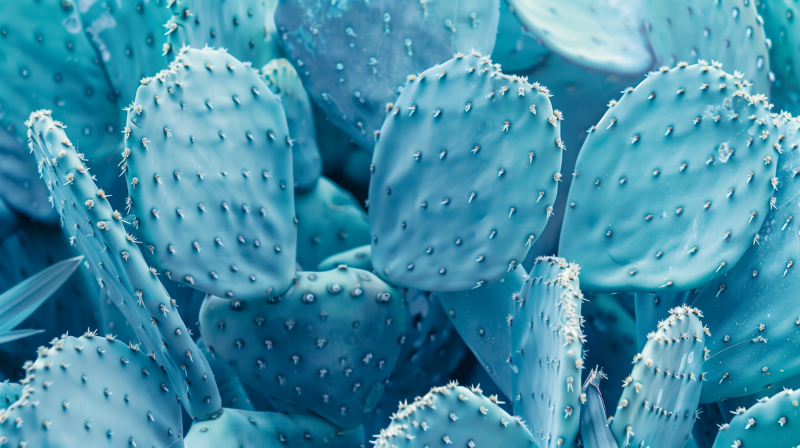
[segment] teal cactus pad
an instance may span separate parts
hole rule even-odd
[[[500,15],[497,36],[494,49],[491,54],[493,61],[500,64],[505,71],[511,72],[533,68],[546,61],[549,50],[537,42],[536,36],[524,28],[514,13],[515,8],[509,5],[506,0],[500,0]]]
[[[512,397],[511,340],[511,330],[508,319],[514,314],[514,301],[525,281],[526,273],[522,266],[517,266],[514,270],[497,281],[478,288],[452,292],[437,292],[436,295],[454,327],[480,363],[505,396]]]
[[[347,430],[343,430],[312,414],[300,414],[294,413],[286,415],[274,412],[256,412],[225,408],[218,418],[194,423],[185,438],[185,446],[193,448],[215,448],[235,446],[239,448],[275,448],[287,446],[294,448],[351,448],[364,446],[364,436],[362,427]]]
[[[645,72],[653,62],[642,28],[642,18],[641,3],[637,1],[601,1],[583,0],[564,2],[556,0],[531,1],[519,0],[507,0],[515,9],[515,13],[519,20],[551,50],[575,64],[589,69],[621,74],[639,74]]]
[[[622,392],[617,386],[630,372],[630,360],[637,352],[637,336],[636,332],[638,319],[622,305],[621,301],[630,299],[616,294],[612,295],[603,293],[589,293],[581,307],[581,313],[585,321],[583,332],[587,338],[584,344],[585,356],[585,364],[590,367],[600,366],[608,380],[602,389],[603,400],[611,405],[617,403]]]
[[[792,390],[800,389],[800,375],[796,375],[785,380],[775,383],[770,387],[754,394],[730,398],[728,398],[712,404],[718,405],[721,412],[723,414],[724,422],[728,423],[739,414],[738,409],[743,408],[747,409],[774,396],[787,389]]]
[[[736,266],[727,273],[711,280],[694,300],[695,305],[702,308],[706,314],[705,322],[715,336],[709,340],[710,357],[704,368],[708,379],[702,390],[701,403],[711,402],[726,398],[752,394],[790,377],[800,374],[800,359],[793,355],[799,348],[797,336],[800,332],[800,304],[786,297],[794,297],[798,287],[797,254],[800,243],[797,237],[799,228],[793,216],[800,213],[797,195],[800,190],[800,179],[796,174],[800,164],[800,150],[796,147],[800,142],[800,121],[779,115],[774,123],[781,125],[775,133],[782,136],[783,153],[778,160],[776,179],[775,206],[767,216],[758,234],[747,240],[748,250]]]
[[[710,335],[700,320],[702,313],[698,310],[685,305],[669,310],[669,316],[658,324],[658,329],[648,336],[648,341],[641,353],[635,355],[632,373],[622,382],[623,392],[610,428],[620,446],[652,446],[682,448],[690,436],[703,382],[705,336]]]
[[[600,383],[602,379],[608,379],[602,370],[594,370],[593,368],[588,376],[582,389],[582,400],[580,429],[581,435],[582,446],[586,448],[618,448],[618,445],[610,429],[607,414],[604,397],[600,394]]]
[[[748,409],[742,408],[738,409],[735,416],[728,425],[725,425],[719,433],[713,446],[715,448],[739,447],[744,448],[765,448],[783,446],[796,446],[800,437],[800,408],[797,404],[800,400],[800,391],[794,391],[790,389],[785,389],[770,398],[756,404]]]
[[[317,142],[317,138],[311,104],[310,100],[293,66],[285,59],[274,59],[261,69],[262,77],[269,88],[280,100],[286,116],[290,136],[292,140],[292,155],[294,186],[297,190],[306,191],[312,189],[316,184],[322,170],[321,157]]]
[[[306,270],[315,269],[326,257],[369,243],[370,225],[366,215],[352,195],[325,177],[320,177],[313,189],[307,192],[297,192],[295,196],[295,213],[297,220],[297,263]]]
[[[163,68],[169,62],[164,54],[164,45],[168,41],[164,34],[164,25],[172,16],[172,12],[167,6],[168,0],[141,0],[137,1],[112,1],[78,2],[78,16],[88,39],[102,63],[106,76],[116,92],[120,104],[124,105],[133,101],[140,79],[150,76]]]
[[[175,54],[185,45],[200,48],[207,46],[226,49],[232,56],[241,61],[251,62],[255,67],[261,67],[270,60],[281,55],[275,53],[276,46],[268,42],[268,30],[266,24],[269,14],[264,0],[169,0],[170,7],[174,15],[166,25],[169,46],[165,51]]]
[[[22,397],[23,391],[23,386],[19,383],[12,383],[6,380],[0,384],[0,412],[14,404]]]
[[[515,300],[513,318],[511,322],[512,380],[514,413],[525,419],[542,448],[569,446],[575,446],[579,431],[582,401],[581,396],[581,378],[584,367],[583,344],[585,340],[582,328],[581,305],[583,299],[578,278],[580,269],[577,265],[556,257],[540,257],[536,262]]]
[[[242,383],[230,366],[220,358],[215,356],[213,352],[207,349],[201,338],[197,340],[198,348],[203,351],[214,375],[219,391],[223,408],[251,411],[255,410]]]
[[[701,0],[680,0],[672,1],[644,0],[645,27],[655,58],[655,64],[673,66],[682,61],[693,63],[699,58],[721,62],[727,70],[743,72],[746,78],[754,83],[754,92],[767,94],[769,89],[770,58],[762,19],[758,16],[755,0],[720,0],[712,2]]]
[[[88,332],[83,336],[54,339],[50,348],[41,347],[36,361],[25,363],[26,378],[20,382],[24,385],[21,399],[0,413],[0,442],[14,447],[69,448],[110,446],[167,447],[180,442],[182,437],[181,408],[169,381],[154,358],[136,345],[127,345],[111,337],[96,336],[94,332]]]
[[[275,19],[287,57],[296,67],[312,99],[332,122],[342,129],[365,151],[372,153],[376,137],[384,120],[387,104],[395,101],[407,75],[419,73],[450,58],[457,51],[466,52],[473,48],[490,54],[494,46],[499,16],[499,0],[450,0],[420,3],[416,0],[382,0],[331,3],[326,0],[280,0],[275,12]]]
[[[779,136],[766,107],[768,102],[765,96],[747,94],[744,80],[721,71],[718,65],[697,64],[690,66],[682,63],[672,70],[664,68],[652,74],[634,89],[626,90],[619,102],[614,102],[584,143],[576,164],[560,241],[559,254],[582,265],[584,288],[594,291],[684,291],[699,287],[733,267],[748,247],[770,208],[777,160],[780,151]]]
[[[527,79],[503,74],[488,58],[474,52],[465,56],[461,54],[410,79],[384,124],[374,153],[369,198],[369,214],[372,227],[372,257],[374,269],[394,283],[410,288],[433,291],[460,291],[498,280],[522,261],[548,221],[561,177],[559,172],[562,154],[559,130],[563,114],[552,109],[547,88],[538,84],[528,84]]]
[[[291,147],[286,121],[281,105],[253,69],[223,51],[183,48],[170,69],[144,81],[128,111],[126,149],[122,156],[132,202],[131,212],[139,218],[138,235],[152,250],[155,267],[169,272],[170,278],[217,296],[247,300],[277,295],[288,289],[294,273],[295,229]]]
[[[381,431],[376,440],[372,441],[376,448],[416,448],[452,445],[456,447],[471,446],[537,447],[534,437],[520,418],[511,416],[499,407],[497,396],[484,397],[480,388],[475,386],[468,389],[452,382],[445,386],[432,388],[430,392],[408,404],[401,404],[389,427]]]
[[[772,83],[771,97],[776,106],[776,110],[784,109],[795,112],[800,104],[800,76],[797,71],[800,67],[800,30],[796,21],[800,10],[800,6],[796,1],[786,0],[762,0],[756,3],[759,14],[764,19],[764,30],[769,41],[770,68],[775,77]]]
[[[316,269],[319,271],[325,271],[333,269],[343,264],[349,267],[370,271],[372,270],[371,259],[371,245],[368,244],[363,246],[359,246],[330,256],[321,261]]]
[[[212,297],[206,299],[200,313],[200,329],[206,344],[218,356],[229,363],[242,381],[265,394],[305,407],[342,428],[354,428],[377,403],[383,390],[383,383],[390,375],[400,352],[406,313],[400,293],[371,273],[352,268],[339,268],[326,272],[299,272],[295,283],[283,296],[246,302]]]
[[[122,214],[112,209],[106,198],[106,193],[95,185],[87,167],[64,132],[62,122],[53,121],[49,110],[34,112],[27,122],[31,149],[41,162],[40,171],[54,198],[54,202],[72,242],[86,258],[95,276],[107,290],[110,298],[120,309],[146,351],[153,354],[169,376],[173,392],[179,396],[191,418],[204,419],[215,415],[221,407],[219,395],[212,373],[205,358],[192,339],[179,314],[177,303],[171,299],[157,277],[162,273],[146,264],[139,251],[136,238],[127,232]]]
[[[19,213],[24,213],[42,221],[54,221],[58,220],[58,215],[49,202],[49,192],[44,184],[40,179],[36,168],[30,155],[20,139],[0,128],[0,171],[0,198],[8,208]],[[1,227],[6,227],[9,225],[6,221]]]

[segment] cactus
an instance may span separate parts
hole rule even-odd
[[[0,129],[0,182],[0,198],[3,202],[4,206],[2,221],[3,233],[6,234],[15,225],[16,217],[13,212],[23,213],[43,221],[55,221],[58,215],[49,204],[47,187],[39,179],[38,173],[21,141],[14,135]]]
[[[506,397],[512,397],[511,340],[511,331],[509,319],[514,313],[514,299],[525,282],[526,274],[524,268],[519,266],[498,281],[479,288],[455,292],[437,292],[436,295],[453,325],[479,362]]]
[[[355,200],[352,195],[325,177],[320,177],[313,189],[307,192],[298,192],[295,197],[295,210],[297,222],[297,263],[306,270],[315,269],[326,257],[369,243],[369,223],[366,215]]]
[[[19,383],[10,383],[7,379],[6,381],[0,383],[0,412],[2,412],[21,398],[23,393],[23,386]]]
[[[368,244],[363,246],[359,246],[330,256],[321,261],[316,269],[319,271],[325,271],[333,269],[341,265],[345,265],[349,267],[370,271],[372,270],[371,259],[371,245]]]
[[[602,370],[592,370],[588,376],[582,390],[582,399],[585,404],[581,407],[580,422],[581,439],[584,447],[589,448],[619,448],[610,429],[606,414],[605,402],[600,392],[599,384],[601,380],[607,378]]]
[[[672,70],[665,68],[652,74],[634,89],[627,90],[618,102],[614,102],[586,140],[576,163],[577,177],[573,179],[558,254],[577,261],[584,269],[583,285],[593,291],[684,291],[701,287],[713,277],[723,275],[737,262],[747,248],[771,207],[776,165],[772,160],[780,155],[779,136],[768,112],[766,96],[747,94],[740,74],[731,75],[704,62],[691,66],[682,63]],[[696,228],[696,220],[702,220],[704,227]],[[586,235],[582,238],[573,238],[569,235]]]
[[[248,302],[211,297],[206,299],[200,314],[201,333],[209,349],[229,363],[242,381],[268,395],[305,407],[342,428],[353,428],[362,421],[364,413],[370,411],[377,403],[398,356],[405,323],[405,310],[399,292],[367,271],[342,267],[328,272],[299,272],[295,283],[284,295]]]
[[[737,409],[736,415],[729,424],[724,426],[719,433],[713,446],[715,448],[730,447],[754,447],[795,446],[800,436],[800,430],[797,422],[800,417],[800,410],[797,405],[800,398],[800,391],[785,389],[770,398],[759,402],[747,409],[741,408]]]
[[[692,436],[687,443],[686,447],[689,448],[689,443],[693,443],[698,448],[712,448],[720,427],[726,423],[723,415],[719,406],[720,402],[699,405],[697,413],[697,419],[694,423],[692,430]]]
[[[88,332],[83,336],[54,339],[50,348],[40,348],[36,361],[25,363],[26,377],[21,382],[23,388],[21,398],[0,413],[0,440],[11,446],[61,447],[66,448],[92,446],[170,446],[182,438],[180,405],[165,373],[160,369],[153,356],[137,345],[127,345],[111,336],[96,336],[96,332]]]
[[[546,88],[538,84],[529,84],[526,79],[503,74],[488,58],[474,52],[465,56],[459,53],[450,61],[427,70],[409,81],[384,124],[373,158],[369,211],[371,225],[373,266],[379,274],[402,286],[428,291],[459,291],[496,281],[522,261],[548,220],[561,176],[559,172],[562,149],[559,132],[561,112],[552,109]],[[431,142],[427,147],[417,146],[418,139]]]
[[[316,184],[322,170],[321,160],[314,123],[310,100],[293,66],[285,59],[274,59],[261,69],[262,77],[271,90],[280,100],[286,116],[289,132],[293,139],[292,152],[294,185],[297,190],[306,191],[312,189]]]
[[[660,323],[657,330],[648,335],[648,341],[641,353],[634,356],[634,368],[622,384],[624,390],[610,427],[619,446],[646,446],[656,444],[665,447],[683,447],[690,435],[704,379],[705,336],[710,334],[699,319],[704,315],[697,309],[685,305],[669,310],[669,317]]]
[[[445,386],[432,388],[430,392],[421,397],[417,397],[412,404],[404,403],[400,405],[391,425],[382,431],[372,443],[378,448],[398,447],[403,448],[434,446],[448,444],[456,446],[474,446],[495,445],[514,447],[537,447],[533,436],[519,417],[512,417],[499,407],[497,396],[484,397],[480,388],[474,386],[468,389],[452,382]]]
[[[290,60],[300,68],[298,72],[311,97],[330,120],[343,130],[364,150],[371,153],[385,116],[386,104],[394,102],[407,75],[421,72],[450,58],[455,51],[467,51],[474,48],[490,54],[494,44],[499,16],[498,0],[481,0],[429,2],[422,3],[412,0],[376,0],[368,2],[340,2],[334,5],[322,0],[281,0],[275,11],[275,21],[281,35],[281,42]]]
[[[745,0],[723,0],[712,2],[693,0],[681,0],[666,2],[655,0],[643,0],[645,27],[655,58],[655,64],[673,66],[682,61],[693,62],[698,59],[718,61],[731,70],[742,72],[754,83],[754,93],[767,93],[769,89],[770,56],[762,20],[758,15],[755,1]]]
[[[514,412],[526,419],[541,447],[575,446],[579,430],[582,400],[580,383],[584,360],[582,344],[585,339],[582,330],[581,303],[583,299],[578,279],[580,269],[577,265],[567,263],[565,259],[554,257],[540,257],[536,262],[515,300],[514,313],[509,322],[511,328],[512,368],[512,383]]]
[[[528,69],[535,67],[546,61],[549,51],[536,41],[536,37],[523,26],[514,14],[515,8],[509,5],[506,0],[501,0],[497,39],[493,51],[491,52],[493,60],[501,65],[504,70],[512,72]]]
[[[95,275],[107,289],[110,296],[123,313],[146,350],[154,355],[159,364],[167,371],[173,391],[178,395],[190,416],[203,419],[214,415],[221,409],[219,394],[207,361],[190,336],[177,310],[177,303],[172,301],[158,279],[159,272],[145,263],[136,245],[136,239],[125,230],[122,215],[112,209],[105,197],[106,193],[95,185],[87,167],[64,132],[62,123],[52,119],[48,110],[33,112],[27,123],[31,149],[41,162],[40,171],[51,192],[66,229],[71,233],[71,240],[86,258]]]
[[[587,0],[564,2],[549,0],[530,2],[522,0],[508,0],[509,4],[515,8],[515,14],[523,24],[541,40],[546,47],[573,63],[589,69],[627,75],[643,73],[651,66],[652,58],[647,47],[646,40],[640,29],[642,18],[641,3],[637,1],[619,2],[610,1],[594,2]]]
[[[289,287],[294,271],[295,234],[291,161],[291,142],[281,105],[254,71],[223,51],[184,48],[169,69],[143,81],[133,104],[129,106],[122,165],[129,184],[131,212],[139,218],[138,234],[155,258],[155,266],[171,278],[216,296],[248,300],[281,294]]]
[[[781,116],[776,118],[775,124],[782,124],[775,133],[784,136],[780,144],[785,148],[779,158],[775,180],[775,206],[771,209],[758,233],[746,241],[749,248],[737,265],[726,274],[715,276],[692,300],[708,314],[705,321],[714,335],[709,347],[711,360],[704,369],[708,380],[702,389],[701,403],[713,402],[725,398],[753,394],[787,378],[800,374],[800,360],[787,354],[797,351],[797,344],[792,336],[797,330],[800,314],[800,306],[793,300],[785,300],[796,289],[797,238],[798,227],[792,217],[799,211],[796,200],[797,184],[796,170],[800,163],[800,152],[795,148],[800,141],[800,122]],[[781,312],[775,312],[775,307],[780,307]]]
[[[246,411],[255,411],[254,407],[249,398],[248,394],[240,380],[230,366],[220,359],[214,356],[213,352],[207,349],[201,338],[197,340],[198,348],[203,351],[211,368],[220,393],[221,401],[224,408],[241,410]]]
[[[345,448],[364,446],[364,436],[360,427],[348,430],[343,430],[316,416],[309,414],[294,414],[288,415],[272,412],[257,412],[225,408],[216,419],[194,423],[185,438],[186,446],[194,448],[215,448],[233,443],[240,448],[246,448],[290,446],[294,448],[310,448],[314,447]]]
[[[785,0],[764,0],[757,3],[758,11],[764,22],[764,30],[768,39],[770,67],[775,77],[772,83],[771,96],[776,104],[776,109],[795,110],[800,102],[800,81],[798,77],[796,64],[800,61],[800,33],[794,21],[800,9],[796,2]]]

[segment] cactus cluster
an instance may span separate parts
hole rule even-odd
[[[186,448],[328,447],[333,448],[536,447],[545,448],[735,448],[800,446],[800,280],[800,220],[800,118],[798,0],[97,0],[0,0],[0,448],[112,447]]]

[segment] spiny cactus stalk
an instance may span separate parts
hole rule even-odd
[[[800,309],[798,276],[800,179],[799,0],[0,0],[0,448],[142,447],[147,448],[327,448],[487,448],[736,448],[797,446]]]

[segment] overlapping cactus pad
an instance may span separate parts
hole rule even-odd
[[[799,0],[0,0],[0,448],[705,448],[800,447],[800,226],[800,53]]]

